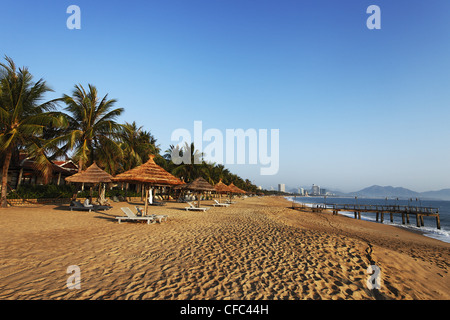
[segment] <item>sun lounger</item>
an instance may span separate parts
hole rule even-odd
[[[153,200],[151,204],[150,202],[149,205],[158,206],[165,206],[166,204],[165,202],[157,201]]]
[[[200,211],[205,211],[210,209],[208,208],[201,207],[199,208],[200,207],[195,207],[191,202],[187,202],[188,205],[189,203],[189,207],[185,207],[186,210],[189,211],[187,210]]]
[[[167,215],[160,215],[152,214],[148,216],[151,217],[155,220],[159,220],[158,221],[160,224],[163,220],[166,221],[167,221]],[[143,214],[143,212],[142,207],[136,206],[135,207],[138,213],[138,215],[142,216]]]
[[[90,211],[95,210],[94,206],[85,206],[78,201],[73,201],[70,206],[69,205],[71,211],[76,210],[87,211],[92,212]]]
[[[94,210],[109,210],[113,207],[112,206],[96,205],[94,205]]]
[[[213,201],[216,202],[212,205],[215,206],[227,207],[231,204],[225,203],[220,203],[216,200]]]
[[[141,221],[147,221],[148,224],[155,222],[153,217],[149,216],[141,217],[137,216],[127,207],[122,207],[121,210],[127,215],[124,217],[116,217],[116,218],[120,224],[122,220]]]

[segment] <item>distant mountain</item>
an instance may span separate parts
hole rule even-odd
[[[339,197],[352,197],[359,196],[357,197],[376,198],[396,198],[396,197],[404,199],[415,198],[435,200],[445,200],[450,201],[450,188],[436,191],[418,192],[405,188],[401,187],[383,186],[374,185],[355,192],[344,193],[340,191],[327,189],[329,192]],[[289,192],[294,193],[298,193],[298,188],[292,188],[290,187],[285,189],[289,191]],[[307,186],[303,188],[307,191],[310,192]]]
[[[384,186],[373,185],[373,186],[366,188],[354,193],[358,196],[367,197],[383,198],[388,197],[397,197],[406,198],[415,197],[419,197],[420,195],[419,193],[405,188],[400,187]]]
[[[436,199],[445,200],[449,200],[450,202],[450,188],[446,189],[444,189],[437,191],[429,191],[420,193],[422,198]]]
[[[390,198],[394,197],[403,198],[414,198],[429,199],[450,200],[450,189],[444,189],[437,191],[418,192],[408,189],[400,187],[384,186],[372,185],[372,186],[350,194],[353,195],[362,197],[379,198],[383,198],[387,197]]]

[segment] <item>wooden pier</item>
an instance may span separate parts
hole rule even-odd
[[[424,216],[429,217],[435,217],[436,221],[436,225],[438,229],[441,229],[440,222],[439,209],[430,207],[405,206],[397,205],[376,205],[354,204],[311,204],[311,206],[306,206],[305,204],[293,202],[292,208],[297,209],[309,209],[315,212],[321,212],[327,209],[332,211],[333,215],[337,215],[341,211],[354,212],[355,219],[361,219],[361,212],[368,213],[376,213],[376,221],[383,223],[385,213],[390,215],[390,220],[392,223],[394,214],[399,214],[402,218],[402,224],[410,223],[410,215],[415,216],[417,228],[418,227],[424,226]]]

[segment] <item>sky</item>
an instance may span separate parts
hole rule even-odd
[[[27,66],[36,79],[44,78],[54,91],[48,99],[71,93],[76,84],[97,86],[99,93],[118,100],[116,105],[125,109],[118,122],[135,122],[154,135],[162,150],[178,142],[171,140],[172,133],[180,127],[194,133],[194,121],[202,121],[203,130],[218,129],[225,136],[226,129],[279,130],[279,171],[273,175],[261,175],[262,163],[224,164],[233,172],[265,188],[275,187],[282,182],[289,188],[314,185],[350,193],[372,185],[404,187],[418,192],[450,188],[450,1],[321,0],[317,1],[285,0],[204,0],[103,1],[59,0],[2,2],[0,13],[1,40],[0,55],[12,57],[18,66]],[[371,4],[380,7],[381,29],[369,29],[366,24],[372,13],[365,12]],[[71,14],[66,12],[70,4],[80,7],[80,29],[68,29],[67,21]]]

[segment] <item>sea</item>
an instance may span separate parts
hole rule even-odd
[[[427,207],[438,208],[440,216],[441,229],[437,229],[435,217],[428,217],[424,216],[424,226],[417,228],[415,218],[410,218],[410,224],[402,225],[401,215],[394,214],[393,222],[390,222],[390,216],[385,214],[384,224],[392,225],[420,232],[425,236],[445,242],[450,244],[450,201],[431,200],[411,199],[385,199],[342,197],[316,197],[312,196],[306,197],[286,197],[287,200],[305,204],[312,206],[318,204],[322,204],[327,206],[327,208],[331,208],[330,204],[342,204],[391,205]],[[376,222],[376,215],[373,213],[361,213],[361,220]],[[340,211],[339,214],[354,218],[354,213],[350,212]]]

